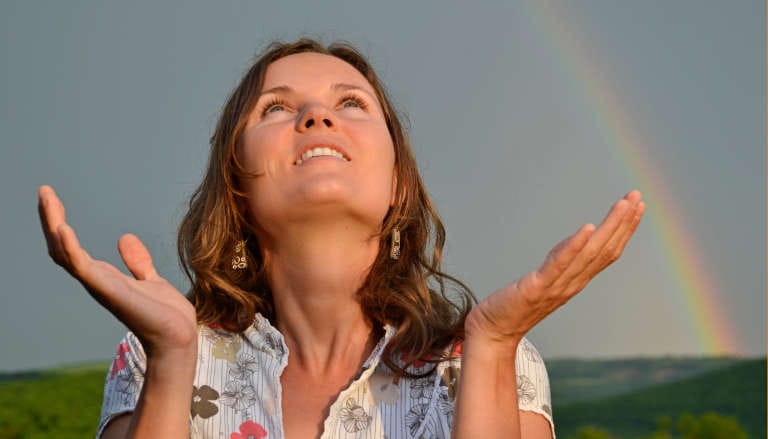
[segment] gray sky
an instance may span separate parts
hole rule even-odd
[[[114,244],[121,233],[134,232],[148,245],[160,273],[185,290],[175,256],[175,231],[187,198],[199,181],[207,155],[207,143],[223,102],[256,52],[274,38],[291,39],[303,35],[351,41],[368,55],[411,125],[410,132],[423,177],[448,229],[446,270],[464,279],[481,298],[538,265],[552,245],[587,222],[598,222],[613,201],[635,186],[647,194],[649,214],[622,259],[529,334],[545,357],[736,353],[765,354],[765,73],[765,3],[760,1],[501,1],[471,5],[467,2],[374,2],[340,1],[260,5],[255,2],[111,2],[0,2],[0,142],[1,244],[0,371],[109,359],[125,329],[48,259],[36,212],[36,187],[51,183],[66,203],[68,219],[91,254],[122,266]],[[693,288],[686,291],[687,273],[706,274],[712,295],[709,307],[732,334],[716,333],[712,320],[695,316],[707,297]],[[691,249],[674,249],[678,231],[690,238]],[[630,143],[649,166],[642,169],[630,154]]]

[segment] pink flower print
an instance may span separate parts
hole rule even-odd
[[[125,341],[122,341],[119,345],[116,353],[114,359],[111,371],[111,378],[115,377],[119,371],[123,370],[127,366],[125,356],[131,350]]]
[[[258,439],[266,437],[267,433],[265,429],[259,424],[253,421],[249,420],[239,426],[239,433],[235,432],[230,434],[230,439]]]

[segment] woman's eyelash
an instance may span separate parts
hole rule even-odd
[[[341,105],[345,107],[345,104],[350,101],[354,102],[358,107],[364,110],[368,109],[368,105],[365,100],[353,94],[349,94],[343,96],[339,101]],[[261,106],[259,113],[264,116],[269,113],[271,108],[275,106],[279,106],[284,107],[286,104],[286,102],[280,98],[274,97]]]
[[[368,105],[363,99],[353,94],[349,94],[343,96],[340,101],[342,105],[346,103],[348,101],[352,101],[357,104],[360,108],[364,110],[367,109]]]
[[[274,106],[285,106],[285,101],[276,97],[274,97],[261,107],[260,114],[263,116],[267,114],[270,109]]]

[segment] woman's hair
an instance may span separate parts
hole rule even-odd
[[[267,67],[274,61],[292,54],[310,52],[334,56],[352,65],[366,78],[376,92],[394,145],[397,181],[395,205],[389,209],[381,226],[379,252],[357,294],[364,313],[378,331],[386,323],[396,328],[396,333],[385,350],[382,361],[399,375],[413,375],[405,370],[417,360],[437,361],[445,357],[445,348],[457,339],[463,338],[464,321],[475,300],[469,288],[460,281],[441,271],[442,250],[445,239],[445,230],[421,180],[409,141],[383,86],[367,60],[351,44],[335,43],[327,47],[312,39],[301,39],[291,43],[273,42],[256,60],[227,100],[210,142],[211,150],[205,177],[190,199],[189,210],[181,222],[178,239],[178,249],[181,265],[192,284],[190,295],[201,324],[214,324],[233,332],[242,332],[253,322],[256,311],[273,321],[274,317],[272,296],[260,247],[244,208],[246,195],[240,189],[238,181],[251,177],[242,167],[237,156],[237,148],[250,114],[262,89]],[[236,244],[244,239],[248,269],[234,270],[232,260]],[[400,259],[390,258],[390,236],[396,226],[401,232]]]

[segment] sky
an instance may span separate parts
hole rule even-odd
[[[176,261],[175,233],[189,196],[201,179],[210,137],[224,101],[258,51],[275,39],[292,40],[301,36],[350,41],[369,57],[409,125],[409,133],[423,178],[447,229],[445,270],[465,280],[480,299],[538,266],[552,246],[587,222],[598,223],[613,202],[635,187],[645,194],[647,214],[621,259],[590,283],[586,289],[528,333],[545,358],[572,357],[597,358],[670,355],[766,355],[765,2],[723,1],[507,0],[479,2],[342,1],[266,4],[245,1],[127,2],[47,2],[0,2],[0,243],[0,349],[0,372],[109,360],[126,329],[48,258],[37,215],[37,187],[52,184],[66,204],[68,219],[87,251],[122,268],[115,244],[122,233],[136,233],[147,245],[161,274],[183,291],[188,288]]]

